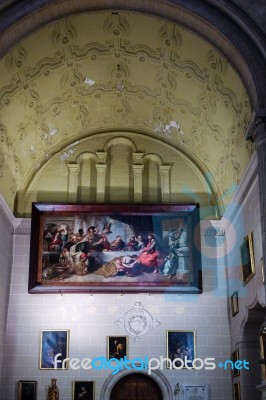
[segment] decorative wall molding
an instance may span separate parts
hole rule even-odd
[[[29,218],[15,218],[1,194],[0,195],[0,210],[2,210],[2,215],[5,219],[7,224],[11,226],[12,228],[13,234],[29,235],[31,230],[31,219]]]
[[[133,308],[125,313],[123,317],[115,321],[116,325],[123,329],[125,333],[129,335],[134,342],[141,341],[144,335],[148,334],[152,329],[158,327],[161,323],[161,322],[153,318],[149,312],[145,310],[141,302],[136,302]]]
[[[245,172],[233,196],[231,201],[224,214],[222,220],[224,225],[226,225],[226,221],[231,221],[237,218],[236,210],[237,206],[243,203],[254,182],[257,178],[258,172],[258,161],[257,154],[255,151],[252,156]]]
[[[0,208],[2,211],[2,217],[3,215],[5,219],[7,223],[8,224],[14,226],[15,226],[16,220],[9,208],[5,200],[1,194],[0,195]]]

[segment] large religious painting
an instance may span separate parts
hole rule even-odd
[[[32,210],[31,245],[29,281],[29,293],[98,292],[166,292],[201,293],[201,263],[199,217],[199,208],[197,204],[162,205],[102,205],[33,203]]]

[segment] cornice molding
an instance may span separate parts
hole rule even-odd
[[[222,220],[222,224],[224,228],[227,226],[228,222],[234,220],[237,216],[237,212],[236,207],[241,204],[242,204],[256,179],[258,174],[258,162],[257,153],[258,152],[254,151],[246,170],[239,184],[237,189],[234,194],[231,201],[224,214]]]
[[[12,213],[2,195],[0,193],[0,209],[6,221],[11,227],[13,234],[16,234],[29,235],[31,231],[31,219],[29,218],[16,218]]]

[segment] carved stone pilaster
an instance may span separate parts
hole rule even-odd
[[[78,178],[79,164],[73,163],[69,163],[68,166],[68,200],[72,202],[76,202],[77,200],[77,194]]]
[[[97,165],[96,163],[97,177],[97,202],[100,203],[104,202],[105,198],[105,187],[106,173],[107,165],[105,164],[98,163]]]
[[[171,166],[169,165],[162,165],[158,168],[160,169],[161,181],[162,200],[162,202],[169,202],[170,200],[170,172]]]
[[[266,110],[264,110],[259,112],[253,113],[252,119],[248,127],[246,134],[246,138],[254,142],[257,151],[258,161],[258,175],[260,195],[261,217],[262,241],[262,248],[264,263],[264,276],[266,276],[266,172],[265,174],[266,168]]]
[[[143,170],[144,166],[142,165],[136,164],[138,165],[133,165],[134,183],[134,202],[137,203],[138,203],[142,202],[142,184]]]

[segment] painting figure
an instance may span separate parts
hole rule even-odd
[[[127,354],[127,337],[123,336],[124,337],[108,337],[108,359],[112,358],[119,359],[124,358]]]
[[[166,258],[164,260],[165,262],[164,267],[162,273],[169,279],[171,279],[175,274],[178,268],[178,255],[180,244],[179,240],[182,232],[184,230],[180,229],[179,230],[170,232],[169,235],[169,246],[170,252]]]
[[[93,400],[94,398],[94,382],[90,381],[76,381],[78,382],[74,382],[73,395],[73,400]]]
[[[131,256],[125,255],[126,256],[117,257],[113,258],[110,262],[107,263],[102,265],[95,273],[99,275],[103,275],[105,278],[117,276],[122,276],[127,274],[129,269],[133,268],[138,262],[138,258],[136,254]]]
[[[82,385],[75,398],[75,400],[90,400],[90,395],[85,386]]]
[[[115,240],[110,243],[110,250],[113,251],[119,251],[124,250],[125,246],[125,242],[123,241],[121,236],[119,235],[118,235]]]
[[[148,242],[146,246],[140,251],[140,254],[138,258],[138,262],[144,267],[144,270],[146,267],[147,270],[152,269],[154,273],[158,273],[159,271],[160,256],[160,252],[158,250],[158,244],[153,233],[149,233],[148,236]]]

